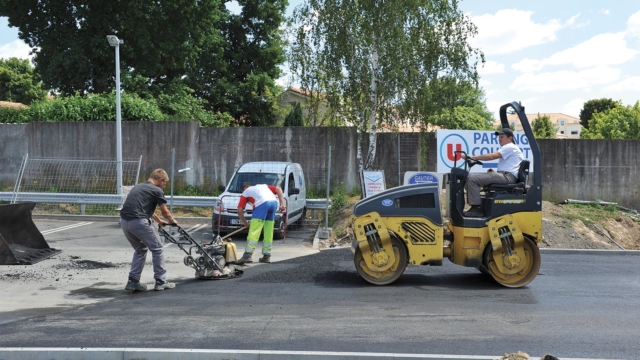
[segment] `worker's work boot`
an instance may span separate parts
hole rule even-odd
[[[259,258],[259,262],[264,263],[271,263],[270,257],[272,256],[269,255],[263,255],[263,257]]]
[[[473,207],[472,205],[468,212],[463,212],[463,215],[466,217],[484,217],[484,214],[482,209],[480,205],[474,205]]]
[[[175,288],[175,283],[168,282],[161,280],[156,280],[156,283],[154,289],[156,291],[162,291],[162,290]]]
[[[250,253],[245,252],[241,258],[236,261],[237,266],[238,265],[242,265],[247,263],[251,263],[253,262],[252,258],[252,254]]]
[[[125,288],[125,290],[130,291],[146,291],[147,289],[146,285],[145,284],[141,284],[140,282],[135,280],[129,279]]]

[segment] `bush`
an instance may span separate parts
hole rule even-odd
[[[46,122],[75,122],[98,121],[116,121],[116,105],[115,92],[108,94],[91,94],[87,96],[76,95],[34,102],[29,108],[18,109],[10,108],[0,108],[0,123],[25,123],[37,121]],[[227,113],[213,112],[204,110],[201,106],[201,102],[192,98],[177,105],[170,111],[171,115],[167,115],[161,111],[157,101],[151,98],[143,99],[133,93],[122,93],[121,98],[121,117],[123,121],[175,121],[179,120],[188,121],[199,121],[202,127],[225,127],[234,123],[234,119]],[[166,111],[170,97],[161,97],[158,101],[164,102]]]
[[[116,121],[116,114],[115,93],[110,94],[92,94],[86,97],[78,95],[66,97],[59,97],[52,100],[35,101],[29,108],[17,109],[0,108],[0,123],[25,123],[38,121],[45,122],[74,122],[97,121]],[[160,111],[154,100],[144,100],[133,94],[121,94],[121,113],[123,121],[151,121],[164,120],[165,116]]]
[[[332,224],[340,217],[343,209],[348,203],[348,199],[346,194],[346,190],[343,182],[340,182],[338,186],[336,186],[332,194],[331,201],[331,208],[329,212],[329,222]]]
[[[0,107],[0,123],[26,123],[30,121],[29,113],[29,109],[25,108],[26,109],[22,109],[8,108]]]

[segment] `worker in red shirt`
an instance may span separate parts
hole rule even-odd
[[[249,263],[253,262],[252,255],[256,248],[261,233],[264,228],[264,234],[262,250],[263,257],[258,260],[264,263],[270,263],[271,252],[276,211],[285,211],[286,207],[283,193],[281,188],[276,186],[262,184],[253,186],[249,184],[243,184],[243,191],[238,204],[238,217],[249,231],[244,254],[236,263],[241,264]],[[251,203],[253,207],[253,211],[250,225],[244,216],[244,212],[247,202]]]

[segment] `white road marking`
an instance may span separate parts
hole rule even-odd
[[[47,235],[53,233],[71,229],[91,224],[94,222],[82,222],[80,223],[74,224],[61,227],[48,230],[40,232],[44,235]]]

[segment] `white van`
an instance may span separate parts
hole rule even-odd
[[[221,234],[231,232],[243,226],[237,214],[237,208],[243,185],[247,183],[253,185],[263,184],[279,186],[283,191],[287,207],[287,213],[277,213],[275,221],[274,238],[279,239],[283,238],[288,225],[306,216],[306,185],[302,168],[299,163],[283,162],[253,162],[243,164],[234,174],[226,187],[220,185],[219,190],[223,192],[216,201],[212,218],[212,230],[214,234]],[[250,222],[252,210],[251,204],[247,204],[245,211],[245,218]]]

